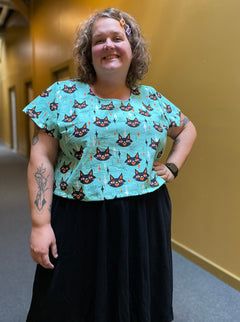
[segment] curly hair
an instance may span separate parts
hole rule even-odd
[[[142,79],[147,72],[150,60],[150,56],[147,49],[147,44],[141,33],[139,25],[132,16],[124,12],[114,8],[109,8],[95,13],[87,20],[79,25],[73,49],[73,55],[76,64],[78,77],[84,83],[94,84],[96,80],[96,73],[92,64],[92,29],[95,21],[100,18],[111,18],[119,21],[123,18],[126,24],[124,26],[125,30],[128,26],[132,29],[130,34],[126,33],[129,42],[132,50],[132,59],[126,79],[126,85],[130,88],[136,86],[137,82]]]

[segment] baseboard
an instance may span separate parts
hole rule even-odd
[[[172,239],[172,247],[174,251],[175,251],[196,264],[204,269],[213,275],[237,290],[240,291],[240,278],[237,276],[222,268],[222,267],[217,265],[213,262],[200,255],[200,254],[194,251],[182,244]]]

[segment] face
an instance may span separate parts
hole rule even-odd
[[[120,22],[114,19],[108,18],[100,18],[93,24],[92,37],[92,63],[94,68],[96,72],[97,78],[100,76],[118,71],[122,75],[126,78],[132,58],[132,52],[131,47],[126,35],[125,30],[120,24]]]

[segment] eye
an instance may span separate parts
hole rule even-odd
[[[94,41],[94,45],[97,45],[103,43],[103,40],[102,39],[98,39]]]
[[[115,38],[114,36],[114,41],[118,41],[116,42],[121,41],[122,41],[122,37],[120,36],[116,36]]]

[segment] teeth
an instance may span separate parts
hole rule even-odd
[[[105,57],[105,59],[110,59],[119,57],[116,55],[113,55]]]

